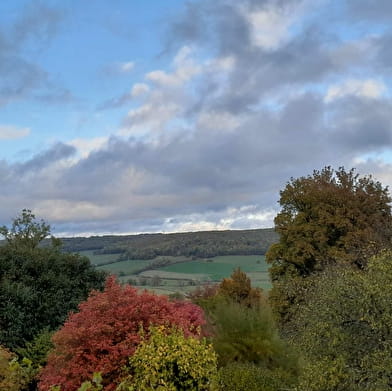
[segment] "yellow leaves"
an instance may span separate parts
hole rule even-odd
[[[130,359],[130,379],[126,383],[130,390],[146,391],[153,390],[176,391],[180,385],[182,390],[210,390],[216,375],[216,356],[210,344],[207,344],[205,340],[199,340],[193,337],[186,338],[180,330],[170,329],[160,326],[160,327],[150,327],[150,339],[142,341],[135,353]],[[125,388],[119,388],[118,391],[122,391]],[[121,386],[124,387],[124,381]]]

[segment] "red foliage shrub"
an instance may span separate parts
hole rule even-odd
[[[136,289],[128,285],[122,286],[117,283],[114,277],[110,277],[107,281],[104,292],[93,291],[87,300],[79,305],[80,312],[71,314],[61,329],[54,335],[53,340],[55,348],[48,358],[48,362],[41,374],[39,386],[39,391],[48,391],[52,385],[61,385],[61,391],[76,391],[82,382],[91,378],[94,372],[101,372],[106,390],[113,390],[121,377],[121,368],[128,363],[128,357],[132,355],[140,341],[139,331],[141,327],[147,331],[150,324],[157,325],[178,326],[184,331],[185,335],[197,335],[197,330],[204,322],[202,310],[197,306],[188,302],[170,302],[167,297],[154,294],[146,291],[138,293]]]

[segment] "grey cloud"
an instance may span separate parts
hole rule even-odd
[[[390,114],[392,110],[392,102],[388,100],[378,99],[371,99],[355,97],[340,99],[332,104],[332,115],[330,121],[331,136],[332,138],[331,143],[335,143],[362,152],[369,152],[385,148],[392,147],[392,119]]]
[[[49,7],[40,1],[33,1],[25,7],[25,10],[21,17],[15,23],[10,33],[10,39],[13,45],[19,45],[27,43],[31,39],[35,41],[35,42],[40,41],[45,44],[54,36],[63,17],[64,13],[58,9]]]
[[[97,110],[102,111],[100,110],[105,110],[118,108],[121,107],[134,100],[134,98],[131,93],[125,93],[121,95],[122,96],[112,98],[104,102],[97,107]]]
[[[16,100],[27,97],[34,97],[34,93],[41,96],[52,95],[57,86],[53,87],[53,81],[50,80],[50,75],[43,69],[29,60],[25,54],[25,49],[38,51],[45,47],[56,32],[58,26],[62,19],[63,15],[59,10],[48,6],[39,1],[34,1],[25,7],[24,12],[15,22],[12,26],[7,29],[3,28],[0,32],[0,105],[4,105]]]
[[[67,158],[72,157],[76,151],[75,147],[65,144],[61,143],[57,143],[51,147],[43,152],[37,154],[32,158],[25,162],[24,163],[16,164],[16,170],[17,174],[22,175],[28,172],[35,171],[45,168],[58,161]]]

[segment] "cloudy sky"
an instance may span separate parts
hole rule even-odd
[[[161,232],[272,227],[280,191],[291,177],[306,175],[327,165],[353,167],[361,174],[371,174],[385,185],[392,185],[392,0],[74,0],[1,0],[0,6],[0,224],[7,224],[25,207],[52,224],[56,236],[116,233]]]

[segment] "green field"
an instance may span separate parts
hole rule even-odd
[[[114,263],[102,265],[97,267],[97,269],[107,271],[113,274],[122,274],[129,275],[133,274],[150,265],[153,262],[150,260],[125,260],[127,261],[122,261]]]
[[[88,257],[90,260],[91,264],[97,266],[111,262],[116,261],[118,258],[119,254],[102,254],[97,255],[93,253],[95,252],[91,250],[87,250],[85,251],[80,251],[79,253],[80,255]]]
[[[257,286],[267,290],[271,287],[268,272],[269,265],[266,264],[264,256],[219,256],[207,259],[199,259],[191,260],[185,257],[160,257],[150,260],[130,260],[107,263],[116,259],[113,254],[97,255],[92,254],[92,263],[96,265],[99,270],[103,270],[117,275],[122,282],[130,282],[134,285],[143,289],[152,290],[158,293],[167,294],[177,292],[186,293],[206,283],[215,283],[219,282],[224,278],[229,277],[235,268],[240,267],[250,277],[253,286]],[[171,264],[161,266],[159,263],[163,260]],[[89,256],[85,250],[82,254]]]
[[[241,267],[241,269],[247,273],[250,272],[266,272],[268,268],[264,256],[219,256],[217,257],[211,258],[212,263],[207,260],[191,261],[192,262],[181,263],[170,265],[160,268],[159,270],[171,272],[191,274],[207,274],[212,281],[220,281],[224,278],[229,276],[236,267]],[[261,263],[257,263],[258,260]]]

